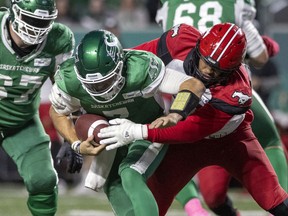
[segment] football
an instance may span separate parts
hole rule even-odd
[[[109,125],[108,120],[104,117],[99,115],[91,114],[83,114],[78,117],[75,123],[75,127],[76,133],[79,139],[82,141],[86,140],[87,138],[93,134],[94,136],[94,141],[97,143],[99,143],[100,139],[98,136],[98,134],[102,128],[106,127]]]

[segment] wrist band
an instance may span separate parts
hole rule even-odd
[[[179,91],[169,111],[171,113],[176,113],[180,114],[183,118],[184,119],[196,108],[199,103],[200,99],[199,97],[192,92],[188,90],[181,90],[183,91]]]
[[[78,140],[76,141],[75,141],[71,144],[71,148],[77,153],[80,154],[80,146],[81,142],[82,141]]]

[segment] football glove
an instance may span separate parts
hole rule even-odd
[[[64,161],[62,160],[66,160],[67,164],[67,172],[72,173],[78,172],[79,173],[82,167],[83,163],[83,159],[82,155],[77,153],[72,149],[70,144],[69,143],[65,141],[61,146],[61,147],[56,157],[57,163],[57,165],[59,165]]]
[[[272,57],[278,54],[280,49],[279,46],[279,44],[273,39],[268,36],[264,35],[261,36],[267,48],[267,50],[269,57]]]
[[[144,139],[143,134],[143,130],[147,130],[147,125],[137,124],[126,119],[114,119],[109,121],[110,126],[103,128],[102,128],[98,134],[99,138],[101,138],[100,144],[106,144],[106,150],[110,150],[121,147],[122,146],[127,145],[135,141],[135,140],[139,140]]]

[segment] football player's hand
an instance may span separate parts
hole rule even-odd
[[[99,138],[101,138],[100,144],[106,144],[106,150],[111,150],[131,143],[135,141],[136,140],[144,139],[142,130],[142,126],[147,128],[145,125],[137,124],[126,119],[114,119],[109,121],[110,126],[101,129],[99,134],[98,135]]]
[[[158,118],[152,122],[149,126],[150,129],[157,128],[163,128],[173,126],[177,124],[182,118],[182,116],[176,113],[170,113],[166,116],[165,116]]]
[[[77,153],[72,149],[70,144],[66,142],[64,142],[61,146],[61,147],[56,157],[57,163],[57,165],[59,165],[64,161],[62,160],[66,160],[67,164],[67,170],[69,173],[73,173],[77,172],[79,173],[82,167],[83,162],[83,158],[82,155]]]
[[[84,155],[96,156],[100,154],[105,148],[105,145],[101,145],[97,143],[94,142],[94,136],[92,135],[85,140],[86,141],[81,142],[80,147],[80,153]]]
[[[267,50],[269,57],[272,57],[278,54],[280,49],[279,46],[279,44],[273,39],[268,36],[264,35],[261,36],[267,48]]]

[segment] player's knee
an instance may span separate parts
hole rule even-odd
[[[135,186],[135,180],[138,178],[142,178],[140,174],[136,171],[130,168],[127,168],[123,169],[120,173],[120,175],[122,180],[122,184],[125,190],[126,189],[131,189],[132,189],[132,191]]]
[[[215,191],[214,193],[210,193],[210,194],[204,197],[205,201],[208,206],[208,207],[212,208],[217,207],[225,202],[225,201],[227,197],[226,198],[226,193],[218,192]]]
[[[55,188],[57,184],[57,179],[58,179],[57,175],[53,170],[49,171],[48,170],[44,173],[39,171],[40,172],[35,172],[27,178],[24,180],[27,188],[27,190],[30,194],[45,193],[52,193]]]

